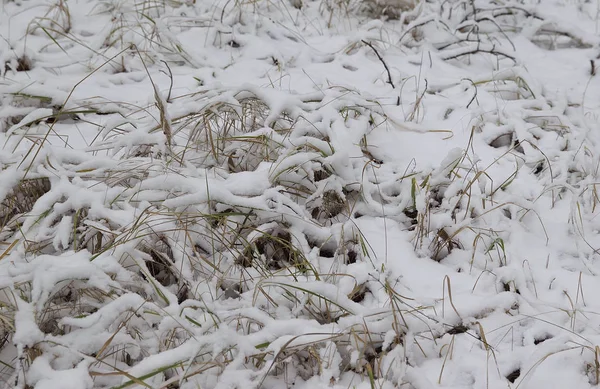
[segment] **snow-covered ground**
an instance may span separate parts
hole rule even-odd
[[[2,0],[0,11],[0,386],[25,389],[144,388],[276,389],[591,388],[600,384],[600,157],[600,0]]]

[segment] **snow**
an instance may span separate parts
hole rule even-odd
[[[408,388],[592,388],[600,382],[600,228],[600,11],[599,1],[573,0],[516,1],[462,0],[259,0],[250,2],[201,0],[94,1],[5,0],[0,11],[0,387],[25,389],[100,388]]]

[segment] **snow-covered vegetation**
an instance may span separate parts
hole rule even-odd
[[[162,388],[274,389],[593,388],[600,384],[600,196],[600,0],[1,0],[0,19],[0,386],[21,389]]]

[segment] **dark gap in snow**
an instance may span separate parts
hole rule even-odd
[[[29,57],[25,55],[23,55],[12,61],[5,61],[5,67],[4,71],[7,72],[11,70],[18,72],[30,71],[33,67],[33,63]]]
[[[327,258],[333,258],[335,255],[335,249],[331,250],[333,249],[330,247],[322,247],[319,252],[319,256]]]
[[[352,250],[349,250],[347,254],[347,258],[346,263],[348,264],[352,264],[356,263],[358,255],[357,255],[356,251]]]
[[[537,345],[546,341],[552,339],[552,336],[548,334],[543,334],[545,335],[537,336],[534,339],[534,345]]]
[[[498,148],[507,147],[511,145],[513,137],[513,133],[506,133],[501,135],[500,135],[494,139],[488,144],[494,148]]]
[[[449,329],[446,333],[451,335],[455,335],[465,333],[470,330],[469,329],[468,327],[462,324],[458,325],[457,325]]]
[[[519,377],[521,373],[520,368],[517,368],[517,369],[513,371],[509,374],[506,376],[507,380],[511,383],[514,383]]]

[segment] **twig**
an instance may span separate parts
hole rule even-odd
[[[447,60],[456,59],[463,56],[468,55],[480,53],[486,53],[494,55],[499,55],[507,58],[513,61],[513,62],[517,62],[514,56],[495,50],[495,46],[490,49],[486,49],[475,47],[475,48],[458,53],[444,57],[443,56],[443,60]]]
[[[482,17],[480,20],[476,20],[478,24],[481,21],[488,21],[492,23],[497,27],[499,31],[508,41],[511,45],[514,51],[516,51],[516,48],[513,42],[500,26],[494,19],[487,16],[486,17]]]
[[[386,63],[375,47],[370,43],[364,40],[361,40],[361,42],[368,46],[373,50],[380,61],[383,65],[386,71],[388,76],[388,81],[387,81],[395,90],[395,86],[392,80],[392,77],[389,69]]]
[[[171,96],[173,84],[173,75],[171,70],[167,62],[163,60],[161,60],[165,65],[167,68],[169,72],[168,77],[169,75],[170,80],[169,93],[168,91],[167,100],[166,98],[167,103],[171,103]],[[161,70],[161,72],[166,74],[167,73]]]
[[[473,96],[470,100],[466,107],[468,109],[469,107],[477,97],[478,91],[476,84],[473,81],[473,80],[466,78],[462,79],[465,80],[470,81],[475,89],[475,92]]]

